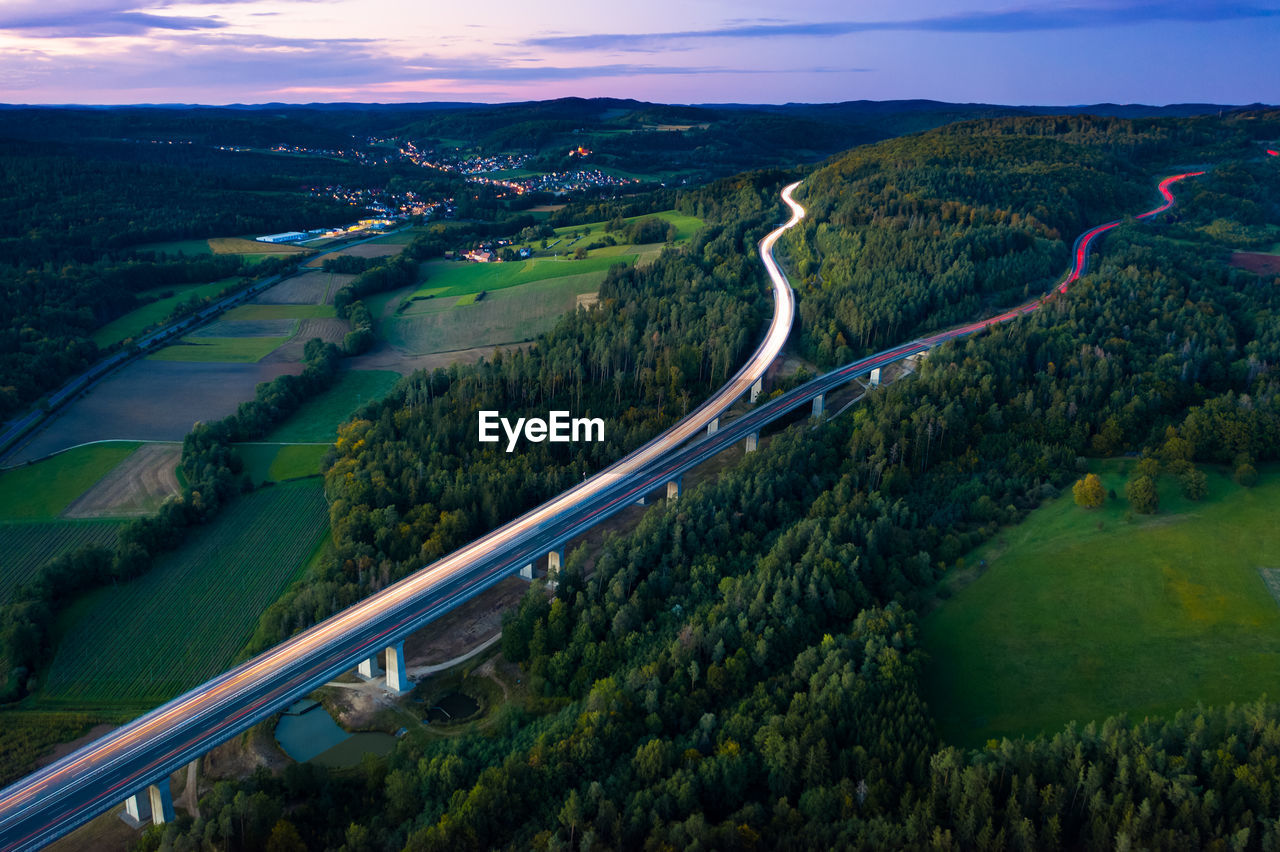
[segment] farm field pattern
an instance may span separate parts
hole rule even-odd
[[[146,704],[162,700],[228,667],[251,634],[259,616],[294,579],[327,532],[327,509],[320,481],[310,480],[260,489],[237,500],[210,524],[194,531],[177,550],[161,556],[145,577],[95,592],[76,602],[60,619],[62,635],[37,703],[43,706],[90,706]]]

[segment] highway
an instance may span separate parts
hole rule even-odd
[[[798,183],[785,187],[782,197],[792,211],[791,218],[760,241],[760,252],[772,284],[774,315],[762,342],[748,361],[726,385],[683,420],[626,457],[550,501],[407,578],[172,701],[0,792],[0,849],[37,848],[66,833],[154,781],[266,717],[372,654],[546,553],[557,541],[558,529],[581,516],[581,507],[595,498],[614,493],[675,448],[697,434],[752,386],[779,354],[791,330],[795,312],[794,294],[771,253],[778,238],[804,216],[803,208],[791,198]]]
[[[771,254],[779,236],[802,219],[804,211],[792,197],[796,183],[782,191],[792,218],[761,240],[759,250],[772,284],[775,312],[763,341],[746,365],[725,386],[682,421],[626,457],[568,491],[441,560],[1,791],[0,796],[0,850],[35,849],[66,833],[273,713],[511,574],[643,496],[800,406],[860,375],[1036,310],[1044,300],[1034,300],[990,318],[905,343],[851,363],[759,406],[707,436],[704,427],[751,387],[777,356],[789,334],[795,311],[793,292]],[[1065,292],[1084,270],[1090,246],[1102,234],[1119,224],[1119,220],[1092,229],[1076,240],[1071,270],[1050,294]],[[1198,172],[1169,177],[1159,185],[1166,203],[1138,217],[1151,217],[1173,205],[1172,184]]]

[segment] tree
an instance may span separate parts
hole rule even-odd
[[[579,246],[574,252],[573,257],[576,260],[581,260],[587,258],[587,248]]]
[[[1236,468],[1234,474],[1234,479],[1236,483],[1244,487],[1251,487],[1256,484],[1258,476],[1256,468],[1251,464],[1247,462],[1242,462]]]
[[[1149,476],[1139,476],[1127,482],[1125,491],[1132,510],[1141,514],[1155,514],[1158,510],[1158,495],[1156,491],[1154,480]]]
[[[275,825],[266,845],[267,852],[305,852],[306,846],[303,842],[296,827],[290,822],[282,818]]]
[[[1194,467],[1189,467],[1179,478],[1185,496],[1189,499],[1196,501],[1203,499],[1207,492],[1207,477],[1202,471]]]
[[[1083,478],[1077,481],[1073,487],[1073,493],[1076,504],[1087,509],[1099,508],[1104,503],[1105,493],[1100,479],[1095,473],[1089,473]]]

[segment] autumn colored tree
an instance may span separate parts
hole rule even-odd
[[[1073,487],[1073,493],[1076,504],[1086,509],[1092,509],[1100,507],[1105,499],[1105,493],[1100,479],[1095,473],[1090,473],[1076,482]]]

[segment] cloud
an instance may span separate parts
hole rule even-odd
[[[160,30],[175,31],[193,31],[222,28],[227,24],[215,16],[205,17],[158,15],[138,11],[109,9],[92,12],[62,11],[54,12],[0,15],[0,30],[14,30],[28,32],[46,37],[94,37],[140,35]]]
[[[1171,0],[1167,2],[1122,2],[1103,5],[1040,5],[997,11],[981,11],[893,21],[837,21],[790,23],[733,23],[724,27],[656,33],[612,33],[577,35],[547,35],[525,40],[528,46],[569,50],[619,49],[634,50],[641,46],[686,40],[745,39],[788,37],[833,37],[858,33],[890,30],[956,33],[1008,33],[1121,26],[1166,21],[1203,23],[1280,17],[1280,8],[1247,3],[1213,3],[1200,0]]]

